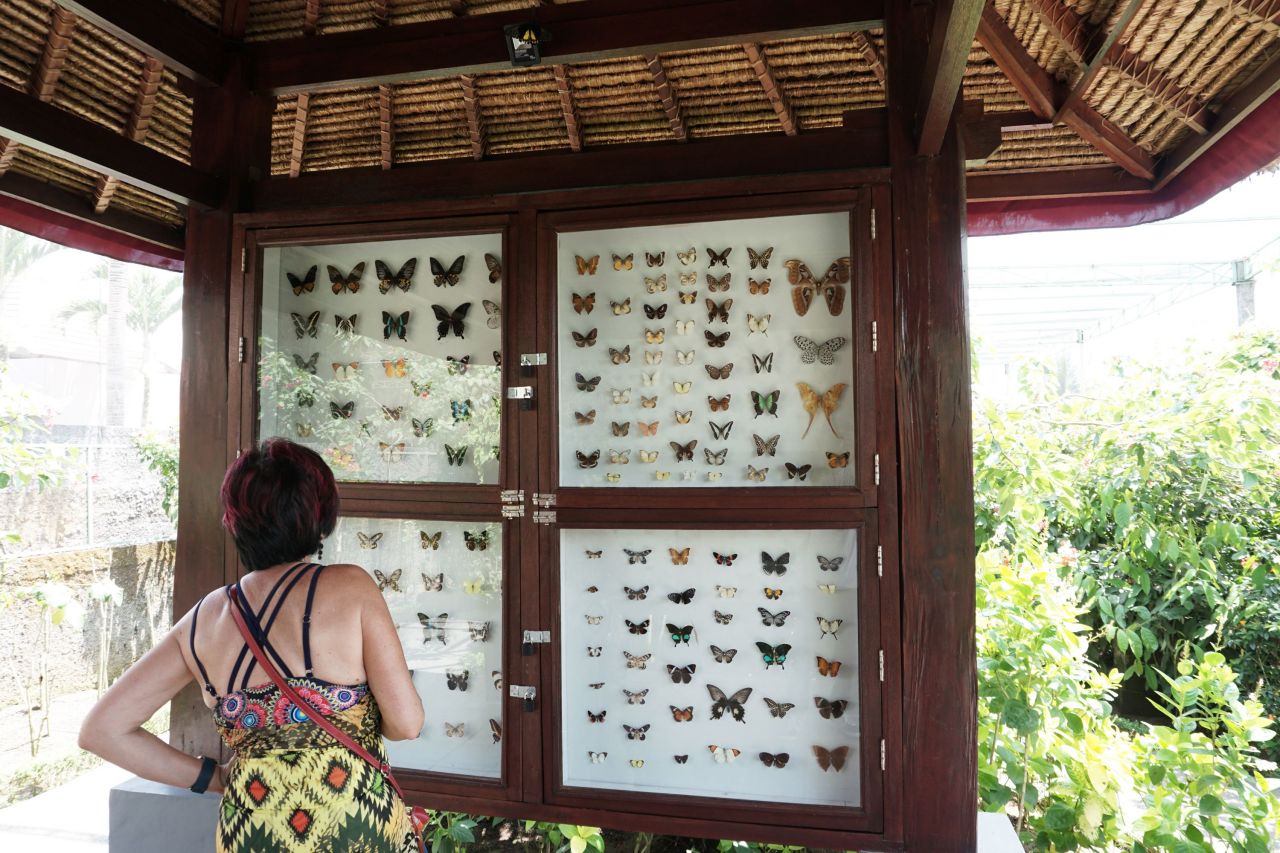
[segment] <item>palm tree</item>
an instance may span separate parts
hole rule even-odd
[[[4,294],[17,278],[31,266],[43,257],[63,249],[60,245],[40,239],[16,230],[0,227],[0,304],[3,304]],[[9,336],[0,328],[0,362],[7,361]],[[0,310],[0,317],[7,317],[9,312]]]

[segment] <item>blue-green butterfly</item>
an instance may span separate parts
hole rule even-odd
[[[787,644],[781,644],[776,646],[772,646],[763,642],[756,642],[756,645],[762,654],[766,669],[774,665],[784,668],[788,653],[791,649],[791,645]]]
[[[447,444],[445,446],[448,464],[454,466],[461,466],[469,449],[469,445],[465,445],[455,448]]]
[[[422,419],[412,418],[412,425],[414,436],[420,438],[430,437],[435,432],[435,418],[430,418]]]
[[[469,420],[472,415],[472,401],[468,399],[463,401],[451,400],[450,403],[452,416],[455,423],[465,420]]]
[[[751,395],[755,416],[757,417],[763,414],[770,414],[777,418],[777,406],[780,394],[780,390],[775,390],[764,395],[752,390]]]
[[[674,645],[684,644],[689,645],[693,629],[692,625],[680,627],[668,622],[665,626],[670,635]]]
[[[390,339],[394,333],[401,341],[406,340],[407,330],[407,326],[410,316],[410,312],[406,311],[397,315],[386,311],[382,311],[382,318],[384,325],[384,339]]]

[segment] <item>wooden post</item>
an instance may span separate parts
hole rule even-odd
[[[254,170],[267,167],[272,99],[248,95],[238,63],[234,60],[226,82],[222,86],[198,88],[193,109],[192,163],[205,170],[228,177],[228,191],[220,208],[188,211],[182,313],[184,342],[181,374],[179,515],[174,593],[174,622],[187,612],[201,596],[232,579],[225,576],[227,540],[221,528],[218,491],[227,462],[228,367],[233,357],[228,331],[232,277],[239,275],[240,257],[233,257],[232,217],[247,196],[248,181]],[[189,753],[217,755],[221,746],[197,686],[193,684],[172,701],[170,743]]]
[[[969,349],[964,272],[965,187],[957,105],[945,130],[937,156],[917,157],[913,129],[930,28],[925,4],[888,3],[888,91],[894,255],[894,334],[899,450],[902,607],[903,719],[902,739],[903,833],[907,851],[973,851],[976,844],[976,704],[974,531]]]

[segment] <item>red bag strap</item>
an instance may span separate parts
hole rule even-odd
[[[233,618],[245,641],[258,664],[286,698],[299,708],[304,709],[311,721],[356,755],[380,771],[403,801],[404,795],[388,764],[380,760],[321,714],[318,709],[303,698],[288,684],[275,666],[269,660],[246,621],[242,608],[238,585],[233,585],[227,590],[232,602],[231,610]]]

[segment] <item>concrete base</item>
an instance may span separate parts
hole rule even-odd
[[[978,814],[977,833],[977,852],[982,853],[1024,853],[1024,849],[1009,818],[1002,813],[980,813]]]
[[[110,853],[213,853],[215,849],[214,839],[221,797],[216,794],[194,794],[186,790],[170,787],[135,777],[113,787],[110,793],[109,815],[110,819],[109,846]]]

